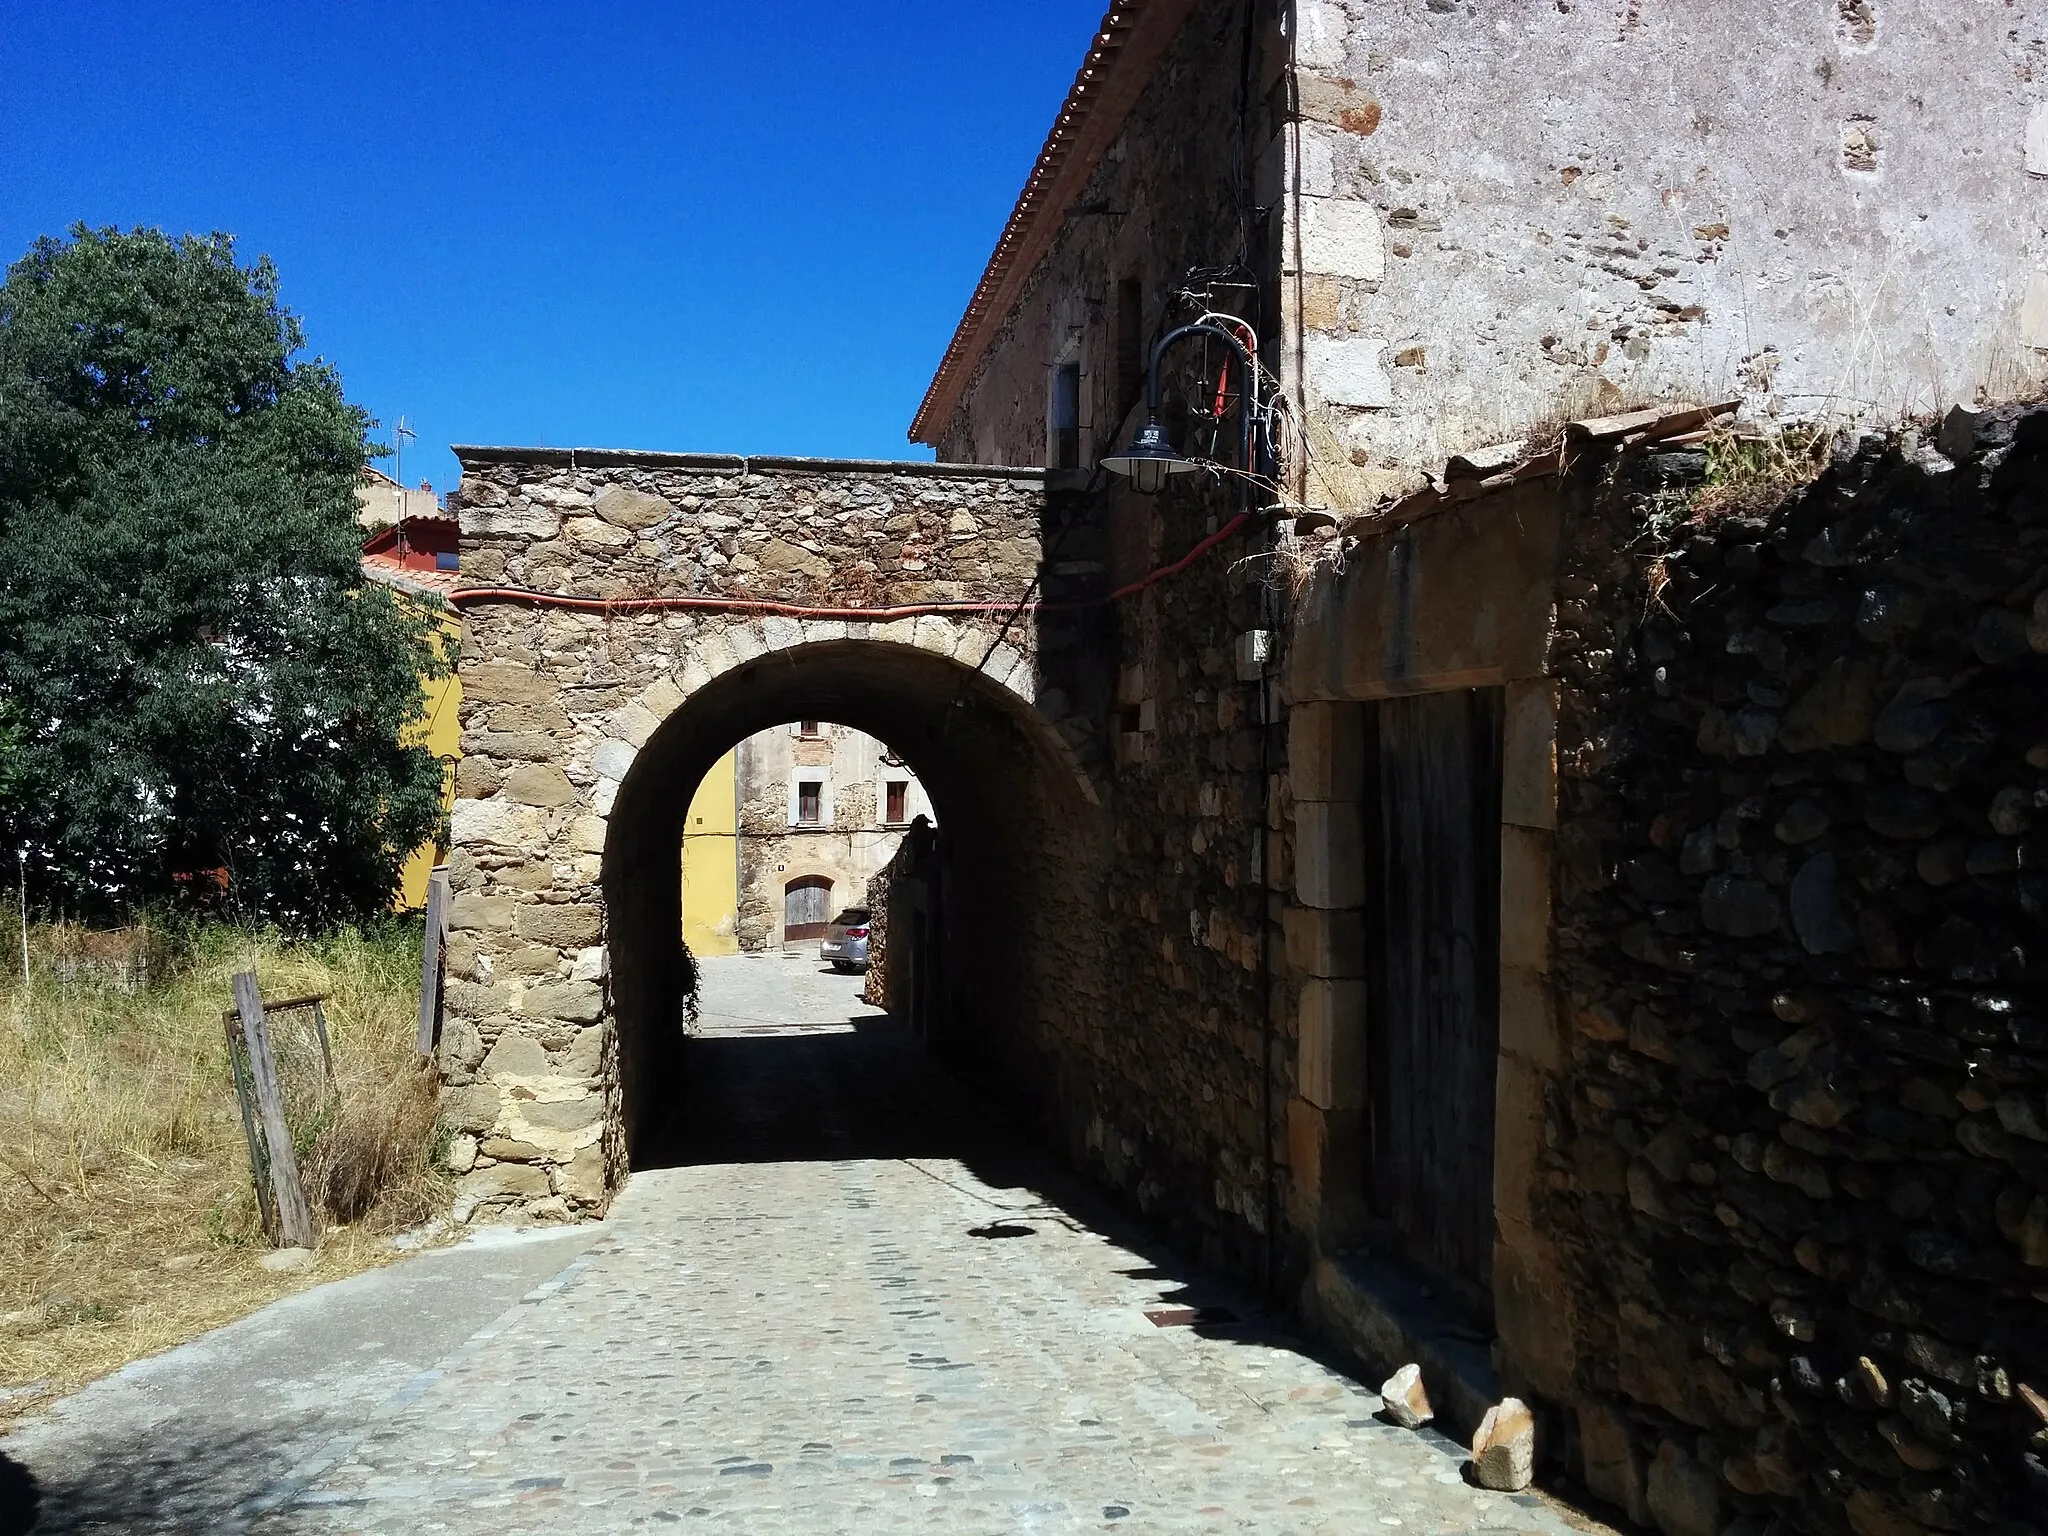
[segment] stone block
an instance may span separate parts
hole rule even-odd
[[[456,894],[450,904],[448,923],[451,930],[470,930],[488,932],[508,931],[512,928],[520,905],[515,898],[508,896],[488,896],[472,893]]]
[[[603,1117],[603,1102],[597,1095],[591,1094],[574,1100],[522,1102],[516,1106],[516,1112],[522,1125],[560,1132],[577,1132],[599,1125]]]
[[[542,540],[553,539],[560,530],[560,515],[552,509],[527,502],[508,503],[496,506],[462,506],[460,513],[460,527],[464,538],[521,537]]]
[[[1520,1057],[1504,1056],[1498,1059],[1495,1087],[1494,1194],[1496,1210],[1502,1219],[1530,1223],[1534,1220],[1531,1201],[1540,1177],[1540,1162],[1545,1150],[1544,1119],[1544,1076]]]
[[[578,792],[561,769],[551,764],[525,762],[505,775],[504,793],[507,797],[521,804],[550,808],[573,803],[578,797]]]
[[[543,1169],[527,1163],[502,1163],[476,1169],[462,1178],[457,1185],[457,1204],[472,1207],[485,1203],[507,1200],[526,1200],[543,1198],[552,1193],[550,1179]]]
[[[636,700],[617,712],[606,725],[606,733],[610,736],[627,742],[636,747],[643,747],[659,728],[662,719]]]
[[[1301,905],[1314,909],[1361,908],[1365,894],[1365,855],[1362,805],[1346,802],[1306,801],[1295,805],[1295,894]]]
[[[1339,978],[1365,976],[1365,924],[1362,912],[1355,910],[1335,910],[1290,906],[1282,913],[1286,961],[1294,969],[1310,977]]]
[[[587,903],[520,907],[515,919],[515,930],[524,938],[558,949],[578,949],[597,943],[602,933],[602,908]]]
[[[1498,1223],[1494,1257],[1493,1291],[1496,1331],[1501,1341],[1503,1373],[1510,1386],[1553,1400],[1567,1401],[1576,1395],[1575,1377],[1578,1351],[1577,1297],[1573,1279],[1556,1247],[1540,1231],[1504,1220]]]
[[[1582,1462],[1582,1479],[1589,1493],[1625,1513],[1637,1525],[1647,1524],[1650,1517],[1644,1494],[1642,1464],[1632,1442],[1628,1419],[1612,1404],[1602,1399],[1588,1399],[1577,1404],[1577,1415]]]
[[[622,782],[629,772],[637,756],[637,748],[627,741],[611,738],[598,743],[591,755],[592,770],[600,777]]]
[[[575,1202],[588,1205],[602,1204],[609,1192],[603,1150],[597,1144],[579,1150],[569,1163],[556,1170],[555,1181],[558,1193]]]
[[[483,846],[516,849],[532,846],[545,833],[546,817],[540,808],[524,806],[502,797],[486,800],[458,799],[451,810],[451,832],[458,847],[472,850]]]
[[[604,850],[607,828],[606,823],[597,816],[580,817],[570,825],[564,840],[566,850],[573,853],[601,854]]]
[[[1661,1444],[1646,1478],[1646,1503],[1651,1517],[1664,1536],[1718,1536],[1721,1529],[1721,1489],[1714,1471],[1696,1461],[1679,1444],[1667,1439]]]
[[[1300,1096],[1321,1109],[1356,1108],[1364,1103],[1366,1083],[1366,986],[1362,980],[1315,979],[1305,985],[1300,995],[1297,1074]]]
[[[685,702],[687,695],[670,677],[664,676],[655,679],[641,694],[635,703],[658,722],[664,720]]]
[[[1380,410],[1394,405],[1393,383],[1382,362],[1387,344],[1384,338],[1362,335],[1316,333],[1305,338],[1310,386],[1315,404]]]
[[[958,645],[958,636],[951,621],[940,615],[919,616],[914,629],[914,643],[917,647],[949,658],[955,656]]]
[[[496,793],[502,783],[502,769],[498,764],[486,758],[465,757],[456,770],[456,794],[461,798],[481,799]]]
[[[604,1038],[604,1030],[593,1027],[581,1030],[564,1053],[561,1069],[565,1075],[586,1079],[596,1077],[601,1069]]]
[[[676,508],[661,496],[623,487],[610,487],[596,497],[593,509],[598,517],[617,527],[636,531],[648,529],[676,514]]]
[[[1556,718],[1555,685],[1547,680],[1524,680],[1506,685],[1503,751],[1502,819],[1504,823],[1548,830],[1556,826]]]
[[[459,671],[465,704],[503,703],[516,704],[545,704],[555,700],[559,692],[557,681],[531,668],[507,662],[464,662]]]
[[[1435,1417],[1418,1365],[1411,1363],[1403,1366],[1382,1384],[1380,1392],[1385,1416],[1398,1427],[1412,1430],[1421,1428]]]
[[[1502,966],[1520,966],[1546,974],[1550,968],[1550,932],[1552,920],[1552,834],[1518,826],[1502,827],[1501,872],[1500,955]]]
[[[593,982],[564,981],[528,987],[521,1000],[520,1011],[528,1017],[582,1023],[594,1022],[602,1015],[604,1004],[602,989]]]
[[[529,1036],[508,1030],[501,1035],[486,1056],[482,1065],[482,1075],[491,1080],[523,1079],[530,1081],[548,1077],[552,1070],[545,1052],[538,1041]]]
[[[594,517],[569,517],[563,522],[562,533],[576,546],[603,554],[615,553],[630,546],[634,541],[631,533]]]
[[[1339,703],[1305,703],[1292,706],[1288,718],[1288,767],[1296,801],[1361,801],[1364,794],[1364,706]]]
[[[546,1155],[539,1146],[527,1142],[504,1137],[490,1137],[483,1141],[479,1149],[483,1156],[501,1162],[538,1162],[546,1160]]]
[[[1375,281],[1384,279],[1386,268],[1384,229],[1379,211],[1372,203],[1357,199],[1305,197],[1301,199],[1300,246],[1301,267],[1304,272]]]
[[[489,1083],[476,1083],[459,1087],[443,1089],[439,1109],[441,1121],[453,1131],[479,1136],[493,1130],[500,1111],[499,1089]]]
[[[1488,1411],[1471,1445],[1473,1480],[1481,1487],[1502,1492],[1520,1492],[1533,1481],[1535,1450],[1535,1423],[1533,1415],[1523,1401],[1509,1396]]]
[[[1563,1065],[1564,1051],[1554,990],[1547,975],[1522,965],[1503,965],[1500,974],[1499,1049],[1521,1057],[1543,1070],[1555,1070]]]

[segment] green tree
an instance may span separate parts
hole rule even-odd
[[[206,891],[205,871],[228,870],[230,898],[244,914],[308,928],[387,906],[404,856],[432,833],[440,813],[440,766],[424,748],[403,743],[423,704],[419,677],[442,666],[425,617],[361,577],[354,490],[369,452],[367,414],[345,400],[337,373],[321,359],[303,360],[301,323],[279,303],[272,264],[238,265],[232,239],[75,227],[68,240],[40,239],[0,283],[0,720],[10,727],[0,748],[0,833],[28,851],[32,900],[103,914]]]

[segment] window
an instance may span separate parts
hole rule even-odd
[[[885,786],[885,825],[900,825],[908,822],[908,781],[888,781]]]
[[[1142,316],[1142,281],[1136,277],[1118,282],[1116,293],[1116,426],[1120,427],[1123,419],[1140,398],[1144,389],[1146,365]]]
[[[1080,414],[1081,370],[1078,362],[1059,364],[1054,370],[1048,432],[1048,468],[1072,469],[1080,467]]]
[[[823,782],[816,780],[799,781],[797,788],[797,824],[801,826],[817,826],[823,823]]]
[[[804,739],[816,739],[822,736],[821,722],[816,720],[805,720],[798,722],[797,735]]]

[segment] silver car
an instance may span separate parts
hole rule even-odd
[[[870,911],[864,908],[850,908],[843,911],[830,922],[821,943],[821,958],[831,964],[835,970],[843,972],[866,971],[869,961]]]

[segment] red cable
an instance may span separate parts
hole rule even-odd
[[[1250,521],[1250,513],[1240,513],[1214,533],[1196,545],[1180,560],[1168,566],[1157,569],[1138,581],[1113,591],[1105,601],[1115,601],[1138,593],[1185,570],[1202,556],[1226,540]]]

